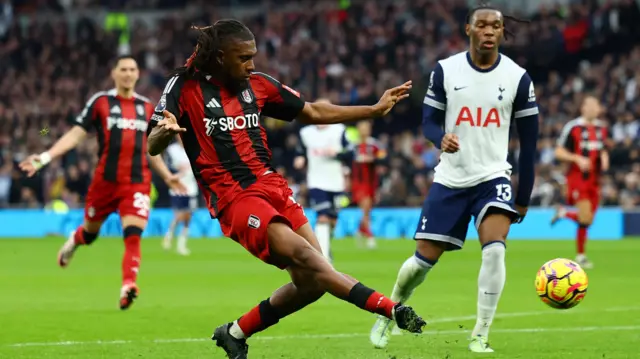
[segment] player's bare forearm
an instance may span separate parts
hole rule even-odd
[[[170,178],[172,174],[168,168],[160,155],[149,155],[149,164],[152,169],[165,181],[166,181]]]
[[[601,157],[601,166],[603,171],[608,171],[610,166],[610,159],[608,151],[604,150],[603,150],[600,155]]]
[[[163,129],[159,127],[155,127],[151,132],[148,137],[147,143],[148,145],[148,153],[152,156],[156,156],[162,153],[170,144],[174,134]]]
[[[341,106],[328,103],[318,102],[314,103],[306,103],[302,111],[298,117],[301,122],[307,124],[333,124],[350,122],[377,117],[379,110],[378,112],[374,106]]]
[[[566,148],[560,146],[555,148],[555,156],[559,161],[566,162],[575,162],[577,156],[573,153],[567,150]]]
[[[79,126],[75,126],[65,134],[47,151],[51,158],[52,159],[62,156],[78,145],[85,137],[87,132],[83,128]]]

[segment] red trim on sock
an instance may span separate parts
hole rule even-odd
[[[370,312],[378,314],[383,315],[390,319],[393,319],[392,315],[394,306],[397,304],[382,294],[377,292],[373,292],[367,301],[364,309]]]

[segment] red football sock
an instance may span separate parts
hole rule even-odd
[[[367,287],[360,283],[358,283],[350,290],[348,301],[357,306],[372,313],[383,315],[390,319],[393,319],[393,309],[397,303],[391,300],[382,294],[377,292],[372,289]]]
[[[359,230],[364,236],[368,237],[372,237],[372,233],[370,227],[369,220],[363,217],[360,222]]]
[[[579,254],[583,254],[585,253],[585,249],[587,238],[587,231],[588,227],[586,226],[581,225],[578,227],[577,234],[577,253]]]
[[[76,245],[89,245],[94,242],[97,238],[98,234],[96,233],[92,233],[86,232],[81,224],[76,230],[74,234],[74,241]]]
[[[570,219],[577,223],[578,223],[578,216],[577,212],[573,211],[567,211],[565,215],[565,218]]]
[[[269,299],[262,302],[240,318],[237,323],[246,338],[247,338],[256,333],[264,330],[271,326],[275,325],[279,322],[280,316],[275,309],[270,303]]]
[[[136,281],[140,265],[141,257],[140,243],[141,239],[140,234],[130,234],[124,238],[125,250],[122,261],[122,274],[123,284],[135,283]]]

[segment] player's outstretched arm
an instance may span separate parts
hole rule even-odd
[[[408,97],[409,91],[412,87],[412,82],[409,81],[399,86],[388,90],[387,89],[377,104],[370,106],[341,106],[323,102],[306,103],[297,118],[302,122],[308,124],[332,124],[350,122],[371,118],[375,118],[383,116],[389,113],[396,103]]]
[[[86,136],[87,132],[82,126],[75,126],[58,140],[50,149],[40,154],[34,154],[29,156],[19,164],[20,169],[25,172],[26,172],[29,177],[33,176],[37,171],[48,164],[53,160],[65,154],[69,151],[77,146]]]
[[[168,146],[175,135],[186,131],[186,129],[180,127],[177,123],[177,118],[170,112],[164,109],[163,114],[164,118],[155,125],[148,136],[148,153],[152,156],[160,155]]]

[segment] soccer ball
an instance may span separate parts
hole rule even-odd
[[[586,272],[576,263],[568,259],[558,258],[546,262],[539,270],[536,275],[535,286],[538,295],[543,302],[553,308],[558,309],[569,309],[574,307],[580,303],[584,298],[586,294],[588,285],[588,278]]]

